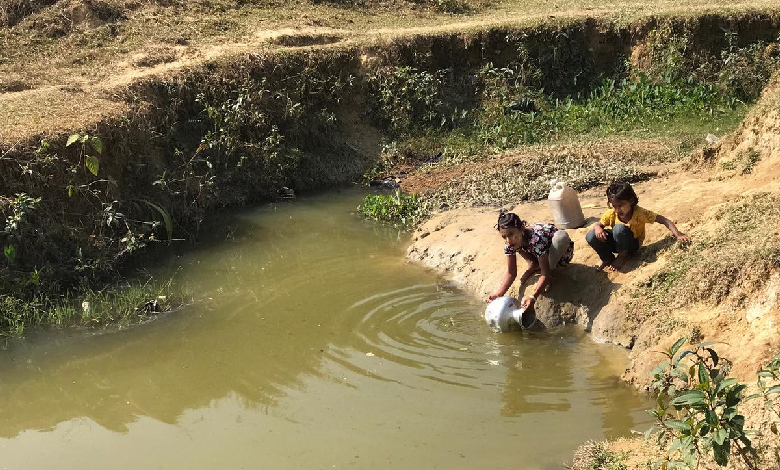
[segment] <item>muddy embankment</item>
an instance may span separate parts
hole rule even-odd
[[[728,17],[714,15],[692,18],[648,18],[628,24],[607,20],[585,19],[514,28],[505,26],[464,32],[397,38],[387,42],[360,46],[335,44],[301,48],[294,46],[279,52],[228,57],[163,77],[149,78],[114,91],[108,98],[121,104],[122,113],[108,117],[91,128],[49,135],[43,128],[38,135],[17,142],[0,142],[0,215],[6,222],[0,237],[5,256],[0,271],[0,293],[3,322],[33,323],[37,320],[19,313],[21,306],[87,287],[99,287],[116,276],[119,268],[135,258],[143,260],[149,245],[175,240],[194,240],[213,214],[226,207],[273,199],[297,192],[333,187],[357,181],[379,161],[382,145],[408,133],[416,120],[445,131],[455,123],[443,117],[479,109],[488,84],[478,72],[486,66],[534,72],[523,79],[554,97],[585,93],[606,77],[625,77],[627,60],[640,64],[648,60],[641,47],[661,25],[673,34],[686,34],[691,53],[716,55],[730,45],[722,30],[733,31],[739,44],[776,40],[780,19],[775,14],[747,13]],[[425,96],[408,96],[432,88],[436,91],[436,103],[425,102]],[[410,160],[431,158],[422,151],[407,151]],[[414,91],[421,78],[436,78]]]

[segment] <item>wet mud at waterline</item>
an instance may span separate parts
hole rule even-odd
[[[624,355],[618,347],[595,344],[579,329],[553,329],[542,332],[490,333],[481,318],[484,305],[442,282],[430,272],[404,261],[407,233],[361,220],[353,213],[363,194],[346,191],[243,211],[223,219],[230,237],[166,260],[160,274],[179,270],[174,280],[191,288],[198,302],[146,325],[110,334],[95,334],[63,330],[8,343],[0,362],[5,377],[0,388],[0,447],[5,468],[68,468],[344,468],[561,468],[583,440],[630,435],[647,427],[646,398],[619,381]]]

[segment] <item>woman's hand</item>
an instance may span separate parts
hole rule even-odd
[[[690,243],[692,239],[688,236],[680,232],[678,232],[675,236],[678,241],[682,243]]]
[[[500,293],[496,292],[496,293],[489,295],[486,299],[486,303],[489,303],[498,298],[503,296],[503,293]]]
[[[526,296],[522,298],[521,304],[522,308],[526,310],[533,308],[535,304],[535,298],[532,296]]]

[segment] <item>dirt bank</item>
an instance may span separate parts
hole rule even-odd
[[[780,347],[780,339],[775,337],[773,326],[778,316],[777,276],[740,312],[711,305],[698,305],[676,314],[686,319],[686,329],[671,328],[660,335],[656,322],[667,318],[637,318],[625,309],[633,286],[642,284],[666,263],[666,252],[675,244],[668,231],[658,223],[649,227],[645,244],[639,255],[629,261],[623,272],[597,272],[592,268],[598,261],[596,254],[586,243],[585,236],[590,226],[607,209],[602,187],[579,194],[587,222],[586,227],[567,230],[575,244],[575,253],[572,265],[554,271],[551,289],[537,303],[537,314],[540,321],[548,327],[574,323],[589,328],[595,341],[616,343],[631,349],[632,365],[624,377],[642,388],[650,382],[649,370],[658,362],[652,350],[669,345],[695,325],[701,329],[704,338],[724,342],[734,346],[724,346],[724,356],[733,353],[748,361],[739,360],[747,377]],[[466,208],[438,213],[416,230],[408,254],[410,259],[442,272],[459,285],[482,299],[493,292],[500,283],[506,268],[503,243],[494,227],[498,212],[497,208]],[[680,229],[696,238],[697,234],[724,229],[717,223],[692,224],[703,214],[712,213],[713,208],[751,194],[778,190],[780,153],[762,161],[756,167],[756,176],[735,176],[719,181],[720,170],[688,171],[679,165],[662,176],[634,185],[641,204],[673,219]],[[527,221],[554,222],[546,201],[506,205],[503,209],[515,212]],[[745,338],[756,337],[749,343],[759,347],[744,355]],[[508,295],[518,295],[517,286],[513,286]]]
[[[780,223],[776,213],[780,196],[780,123],[777,104],[780,99],[780,87],[776,79],[737,131],[691,154],[690,160],[655,168],[659,175],[635,186],[641,204],[670,218],[694,240],[690,247],[680,247],[660,223],[649,227],[645,244],[638,255],[629,261],[622,272],[597,272],[591,267],[599,260],[584,240],[589,226],[607,209],[602,186],[579,194],[587,224],[584,228],[567,230],[576,246],[572,265],[554,271],[552,288],[536,304],[538,318],[548,328],[572,322],[589,330],[594,341],[615,343],[630,348],[630,365],[622,378],[645,390],[652,380],[652,370],[664,357],[659,353],[684,335],[693,343],[713,341],[719,354],[733,362],[731,375],[746,383],[756,383],[756,373],[780,348],[780,340],[776,333],[780,319]],[[477,297],[484,298],[498,286],[506,268],[502,242],[494,227],[499,208],[460,208],[438,213],[419,228],[407,253],[410,259],[441,272]],[[547,201],[527,202],[509,201],[502,209],[514,211],[528,221],[553,222]],[[746,407],[748,427],[766,428],[766,416],[756,403]],[[510,295],[523,295],[513,286]],[[622,452],[623,442],[612,451]]]

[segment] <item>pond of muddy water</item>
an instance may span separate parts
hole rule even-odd
[[[485,304],[447,285],[433,273],[404,260],[408,234],[359,219],[354,213],[363,193],[348,190],[263,207],[223,217],[228,235],[160,262],[162,274],[178,271],[174,279],[194,292],[196,303],[142,326],[108,334],[64,330],[8,344],[0,354],[0,469],[336,469],[556,469],[571,461],[573,449],[586,440],[628,435],[648,427],[646,399],[617,380],[625,365],[625,350],[592,342],[579,326],[537,333],[492,334],[480,320]]]

